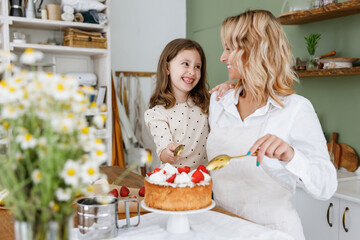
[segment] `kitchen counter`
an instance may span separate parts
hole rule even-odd
[[[354,172],[350,172],[344,169],[339,169],[338,172],[338,187],[336,192],[333,197],[334,197],[360,204],[360,169]]]

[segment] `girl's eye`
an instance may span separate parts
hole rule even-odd
[[[194,67],[197,69],[201,69],[201,67],[202,66],[198,65]]]
[[[188,66],[190,65],[186,62],[181,63],[186,66]]]

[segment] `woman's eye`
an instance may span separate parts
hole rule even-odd
[[[227,51],[230,51],[230,48],[226,48]]]

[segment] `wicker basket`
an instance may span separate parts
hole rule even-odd
[[[107,38],[102,37],[101,33],[97,32],[87,32],[76,29],[70,28],[66,29],[65,28],[64,41],[64,46],[78,47],[93,48],[99,48],[106,49],[107,47]]]

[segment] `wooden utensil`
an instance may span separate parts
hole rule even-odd
[[[337,143],[338,137],[338,133],[334,132],[333,131],[331,138],[331,140],[328,144],[327,142],[328,151],[333,153],[334,157],[334,164],[337,169],[339,168],[340,164],[341,148],[339,144]]]
[[[320,59],[327,57],[334,56],[336,55],[336,51],[332,51],[324,55],[320,56]]]
[[[340,167],[342,167],[348,170],[349,171],[356,171],[359,166],[359,158],[354,149],[347,145],[342,143],[340,143],[341,152],[340,159]]]

